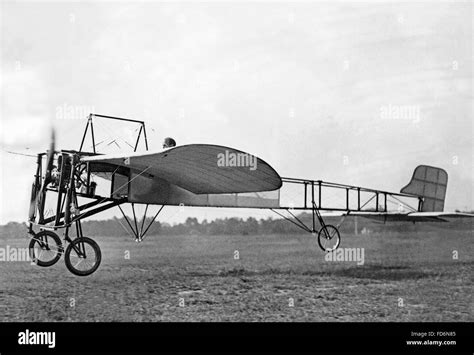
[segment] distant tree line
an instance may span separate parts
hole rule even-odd
[[[266,218],[258,219],[251,217],[245,219],[233,217],[209,221],[205,219],[200,223],[196,217],[188,217],[185,222],[171,225],[165,222],[155,221],[148,230],[148,234],[179,235],[218,235],[285,234],[306,233],[302,229],[283,219]],[[382,231],[409,232],[426,223],[393,222],[389,223],[358,217],[346,217],[339,228],[341,233],[358,233]],[[87,220],[82,223],[84,235],[117,236],[127,236],[131,234],[127,221],[123,217],[104,220]],[[0,237],[12,238],[25,234],[28,226],[24,223],[11,222],[0,227]],[[437,227],[453,229],[473,229],[473,222],[471,218],[457,220],[452,223],[433,222],[428,224]],[[308,213],[302,213],[297,217],[311,228],[312,224],[312,215]],[[324,218],[326,224],[339,225],[342,217],[331,217]],[[131,227],[141,229],[142,221],[137,221],[137,227],[131,219]],[[151,221],[151,217],[144,220],[143,228],[146,228]],[[316,229],[320,227],[316,222]]]

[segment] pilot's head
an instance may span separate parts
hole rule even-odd
[[[51,170],[51,179],[54,183],[58,182],[60,177],[60,173],[57,167],[58,166],[53,165],[52,169]]]
[[[163,146],[164,149],[169,148],[175,147],[176,145],[176,141],[172,138],[168,137],[164,139]]]

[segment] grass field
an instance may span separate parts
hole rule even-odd
[[[62,259],[51,268],[41,268],[26,262],[0,262],[0,321],[474,321],[473,285],[474,243],[472,230],[457,231],[430,227],[406,234],[400,233],[380,233],[368,235],[343,235],[341,247],[347,248],[354,247],[364,248],[364,265],[346,261],[333,262],[325,261],[324,255],[311,235],[217,236],[148,236],[144,242],[138,244],[124,237],[111,238],[94,237],[102,249],[102,263],[97,272],[88,277],[75,277],[66,268]],[[0,239],[1,247],[26,247],[28,241],[25,236],[15,239]],[[236,249],[239,253],[239,259],[234,258]],[[458,259],[452,258],[457,251]]]

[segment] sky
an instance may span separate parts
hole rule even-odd
[[[273,166],[282,176],[325,180],[397,192],[408,183],[414,169],[420,163],[447,169],[449,179],[445,210],[473,210],[473,35],[472,2],[252,2],[129,2],[1,2],[1,10],[0,207],[0,224],[26,220],[36,158],[11,154],[6,151],[34,154],[48,149],[51,125],[55,127],[58,149],[78,149],[88,112],[146,120],[151,150],[159,150],[164,137],[171,136],[180,144],[209,143],[233,147],[258,156]],[[163,219],[173,222],[189,217],[208,218],[227,216],[267,216],[263,212],[189,208],[183,213],[172,209]],[[121,148],[134,132],[104,124],[96,129],[106,132],[104,136],[122,135]],[[111,211],[95,218],[108,218],[118,211]]]

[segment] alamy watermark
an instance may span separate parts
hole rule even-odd
[[[11,247],[8,245],[5,247],[0,248],[0,261],[10,261],[27,262],[31,262],[30,254],[29,252],[29,248],[21,248]]]
[[[83,119],[88,116],[91,112],[95,112],[94,106],[80,105],[70,105],[64,102],[64,104],[56,107],[56,111],[55,115],[56,119],[65,120]]]
[[[325,254],[325,261],[336,262],[355,262],[359,265],[363,265],[365,261],[365,248],[339,248],[335,250]]]
[[[247,167],[253,171],[257,169],[257,157],[247,153],[239,152],[234,152],[226,150],[224,153],[219,153],[217,156],[217,165],[220,167]]]
[[[414,123],[418,123],[420,120],[420,105],[396,105],[388,104],[380,108],[380,117],[385,120],[404,120],[411,121]]]

